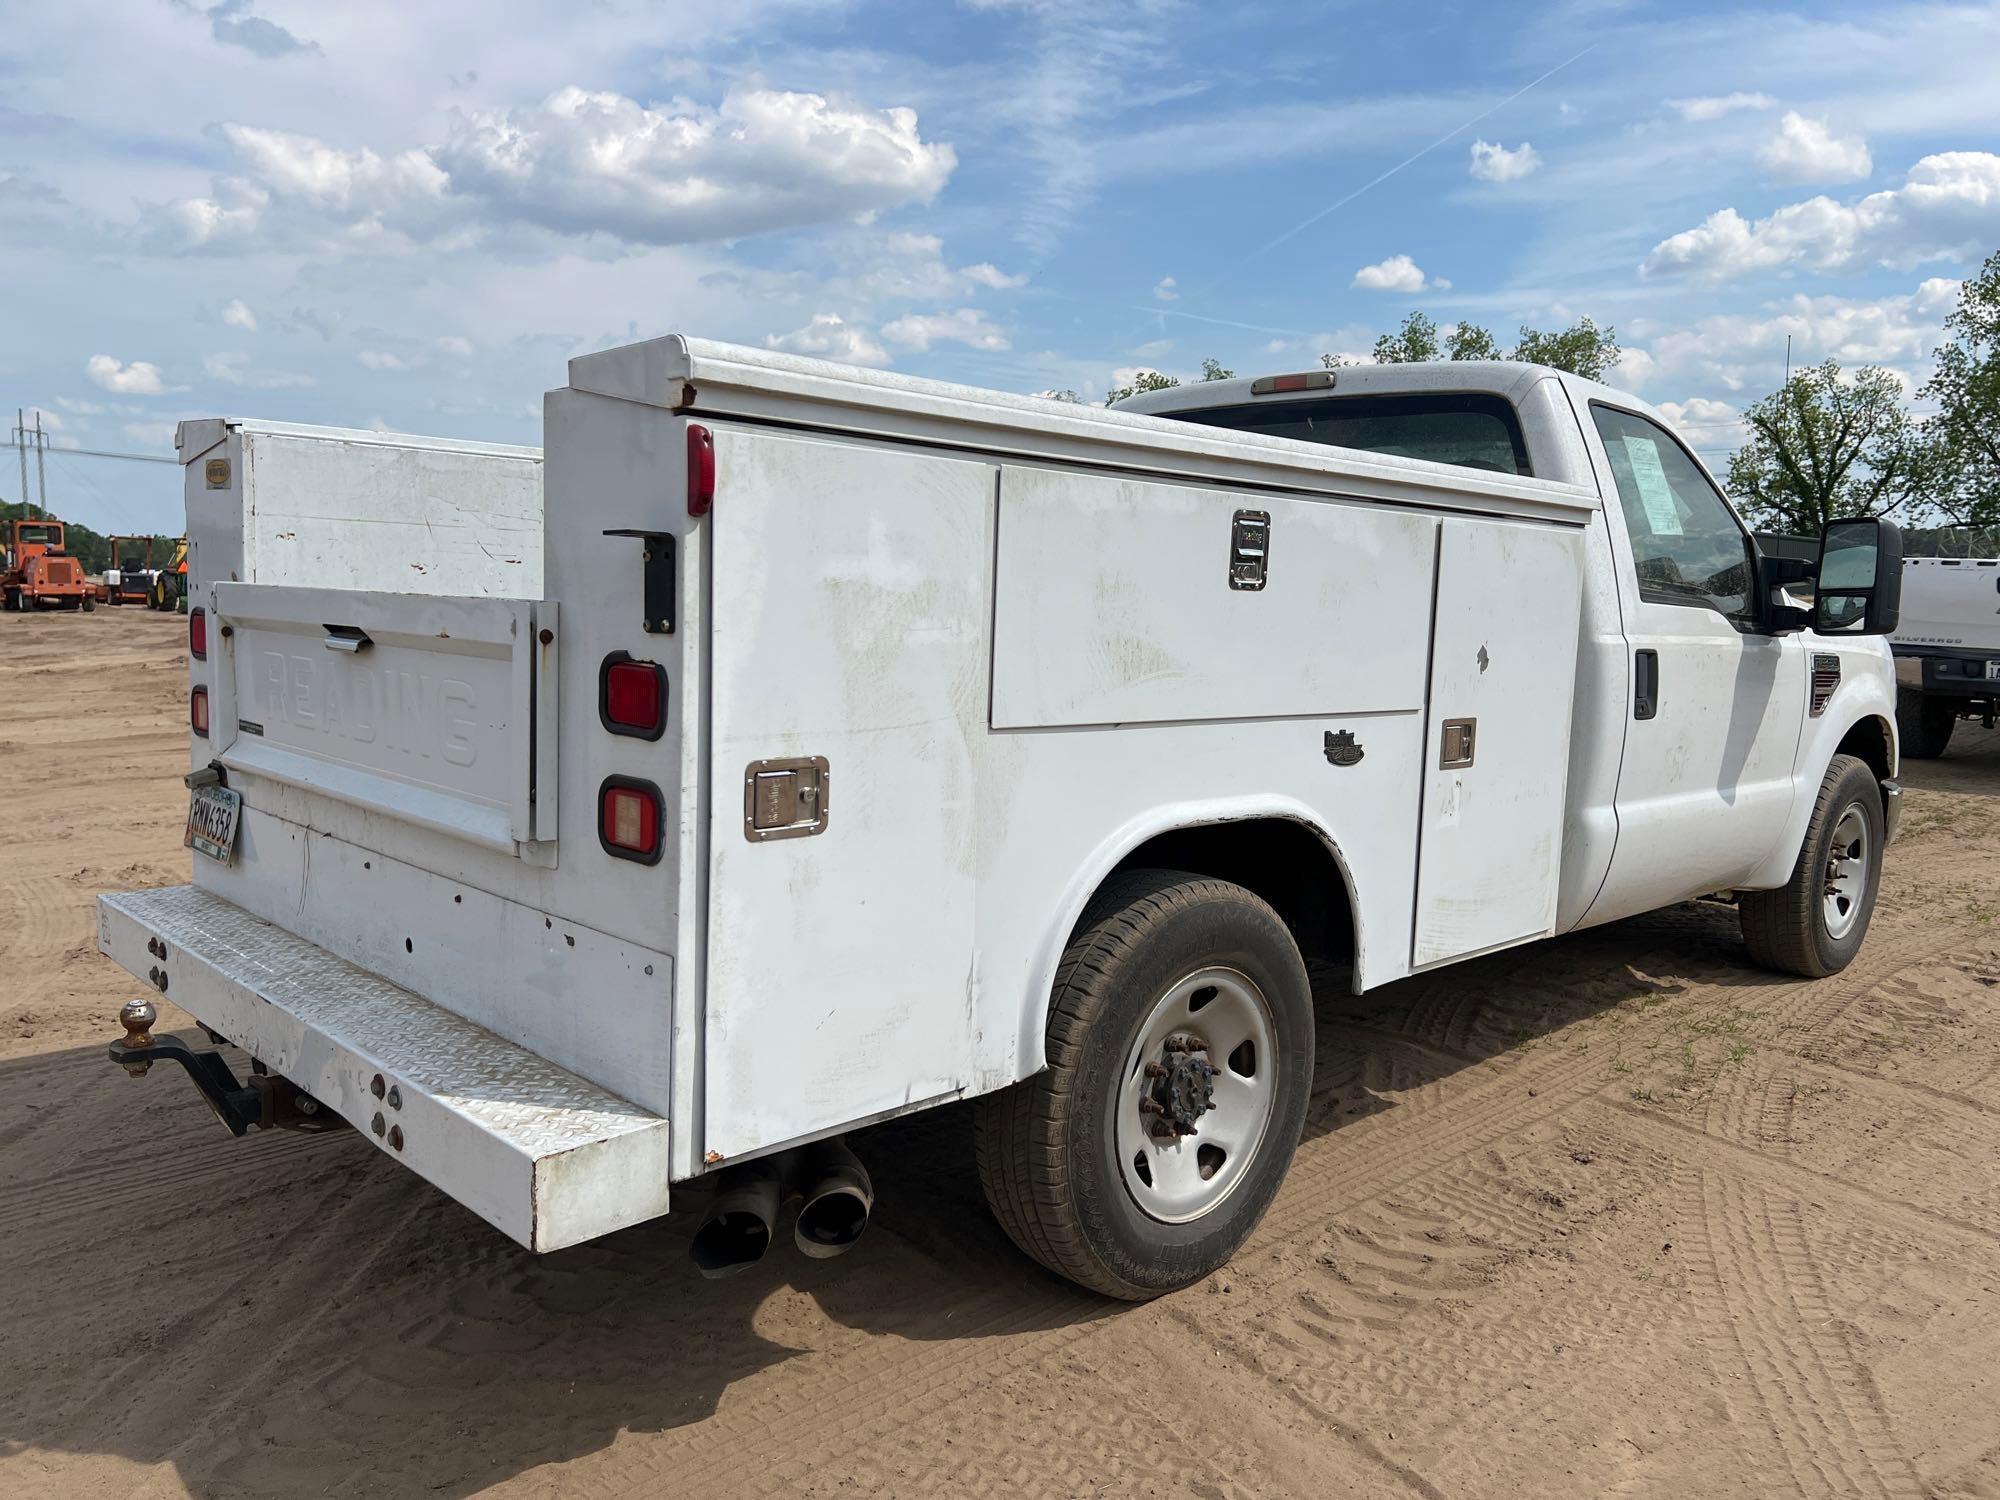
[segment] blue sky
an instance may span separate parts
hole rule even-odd
[[[1324,352],[1359,354],[1411,309],[1512,332],[1587,315],[1616,327],[1628,353],[1615,379],[1670,410],[1718,466],[1738,437],[1740,408],[1778,383],[1789,333],[1796,361],[1880,362],[1920,382],[1959,277],[2000,244],[2000,6],[1716,7],[1592,0],[1543,6],[1070,0],[745,0],[324,4],[292,0],[74,0],[17,12],[0,38],[0,406],[42,408],[55,432],[49,497],[60,511],[96,526],[179,528],[175,470],[64,455],[63,446],[167,453],[177,418],[227,413],[537,443],[540,399],[572,354],[674,329],[1016,390],[1075,389],[1089,399],[1141,366],[1187,376],[1210,354],[1241,371],[1300,368]]]

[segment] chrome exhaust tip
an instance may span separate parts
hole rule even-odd
[[[866,1230],[873,1206],[872,1182],[865,1168],[843,1142],[834,1139],[805,1149],[801,1163],[800,1180],[804,1184],[803,1201],[795,1226],[795,1243],[801,1252],[811,1258],[832,1258],[849,1250]]]

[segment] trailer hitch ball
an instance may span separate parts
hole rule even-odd
[[[149,1000],[142,998],[126,1002],[119,1011],[119,1021],[126,1028],[122,1046],[128,1049],[141,1050],[151,1047],[153,1042],[150,1033],[158,1018],[157,1007]],[[145,1077],[151,1065],[147,1060],[124,1063],[126,1072],[132,1077]]]

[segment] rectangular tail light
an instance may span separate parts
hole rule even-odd
[[[189,718],[192,732],[205,739],[209,734],[209,697],[207,688],[198,686],[191,691],[190,698]]]
[[[606,656],[600,668],[600,717],[603,727],[611,733],[656,741],[663,735],[667,720],[668,686],[664,669],[656,663],[636,660],[621,650]]]
[[[196,661],[206,660],[206,649],[207,635],[205,610],[197,608],[190,611],[189,618],[189,654]]]
[[[650,782],[614,775],[603,782],[599,795],[599,830],[601,846],[612,856],[649,865],[658,863],[663,851],[663,804],[659,788]]]

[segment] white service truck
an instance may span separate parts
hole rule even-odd
[[[1960,717],[1976,717],[1992,729],[2000,712],[2000,558],[1905,558],[1901,618],[1891,640],[1898,676],[1898,721],[1903,753],[1916,759],[1942,756]]]
[[[1092,410],[673,336],[578,358],[546,403],[539,508],[522,515],[530,453],[215,420],[182,426],[190,541],[191,885],[102,898],[100,947],[148,984],[111,1056],[130,1070],[183,1065],[233,1130],[343,1122],[527,1247],[550,1251],[667,1213],[675,1184],[717,1178],[692,1253],[714,1275],[754,1261],[793,1197],[801,1248],[833,1254],[865,1225],[872,1188],[840,1140],[856,1127],[950,1100],[977,1099],[977,1165],[998,1221],[1029,1256],[1111,1297],[1146,1298],[1224,1264],[1273,1199],[1302,1130],[1313,1062],[1308,956],[1344,966],[1354,990],[1708,893],[1736,891],[1750,959],[1812,977],[1840,970],[1862,943],[1899,804],[1892,659],[1901,541],[1887,522],[1829,527],[1809,612],[1784,591],[1816,569],[1762,557],[1713,480],[1658,415],[1620,391],[1520,363],[1389,366],[1212,382]],[[153,1028],[161,996],[249,1055],[253,1070]]]

